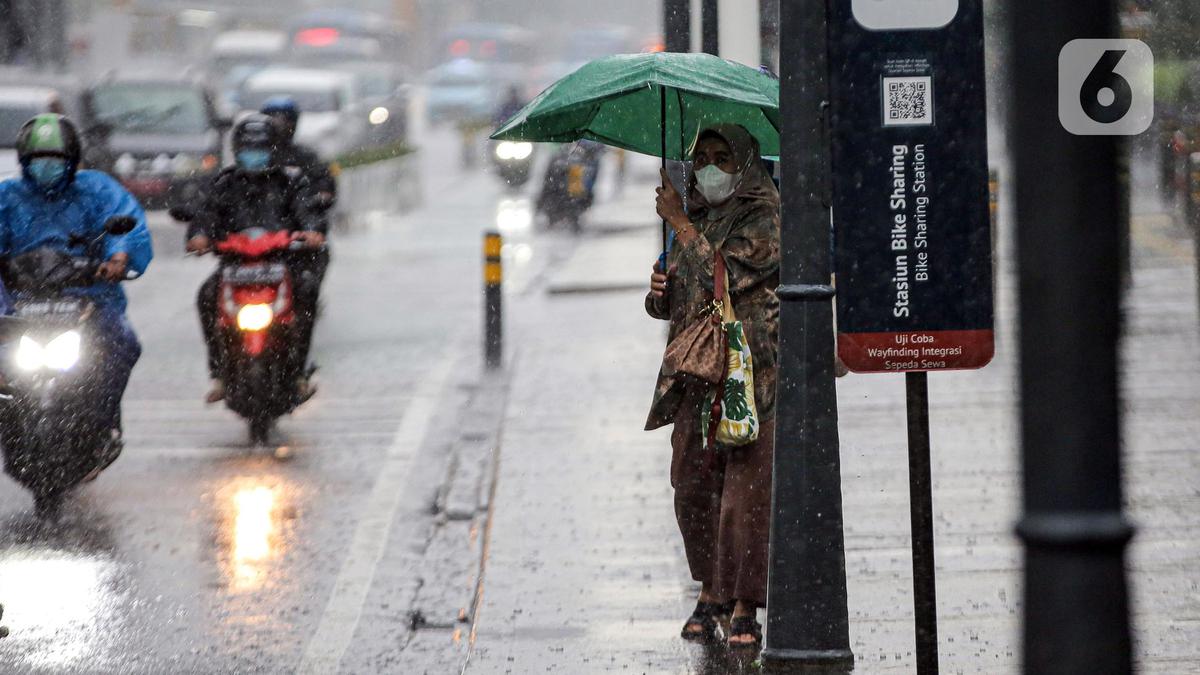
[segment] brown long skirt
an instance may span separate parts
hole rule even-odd
[[[703,395],[702,391],[690,387],[676,414],[672,436],[673,456],[671,472],[675,510],[690,570],[694,579],[709,586],[712,593],[723,601],[734,599],[752,602],[757,606],[765,606],[771,497],[772,460],[774,439],[774,416],[761,422],[759,438],[755,443],[728,451],[709,452],[702,445],[699,423],[699,408]]]

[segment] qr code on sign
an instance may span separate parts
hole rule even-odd
[[[933,115],[932,76],[921,77],[885,77],[883,81],[883,126],[933,125]]]

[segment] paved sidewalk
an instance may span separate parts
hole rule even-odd
[[[644,316],[641,289],[529,295],[509,307],[514,372],[504,430],[482,590],[467,673],[728,672],[723,658],[681,642],[676,636],[697,592],[688,575],[672,513],[667,432],[641,432],[664,340],[664,325]],[[1126,381],[1128,502],[1140,529],[1130,554],[1141,673],[1200,673],[1200,597],[1196,589],[1195,561],[1200,559],[1200,357],[1192,263],[1177,250],[1188,243],[1155,240],[1154,221],[1139,221],[1136,281],[1129,297]],[[1001,282],[997,359],[982,371],[936,374],[930,378],[941,666],[946,673],[1009,673],[1018,670],[1021,550],[1011,531],[1019,509],[1013,290],[1010,276]],[[852,375],[838,382],[841,430],[851,637],[860,673],[914,671],[903,377]],[[589,267],[598,278],[595,290],[626,287],[628,279],[645,275],[652,254],[623,261],[611,254],[617,243],[653,252],[658,230],[646,227],[583,241],[557,278],[573,279]]]

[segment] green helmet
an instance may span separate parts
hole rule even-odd
[[[16,146],[20,162],[25,165],[30,159],[40,156],[52,156],[65,158],[72,171],[78,166],[82,151],[78,133],[74,124],[67,118],[61,115],[52,113],[42,113],[27,121],[18,134]]]

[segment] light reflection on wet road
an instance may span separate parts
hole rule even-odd
[[[30,498],[7,478],[0,479],[0,597],[11,636],[0,642],[0,672],[294,672],[320,621],[361,514],[413,392],[452,336],[479,330],[480,232],[497,227],[512,236],[517,247],[505,251],[510,280],[522,283],[534,251],[530,242],[528,201],[505,195],[491,175],[456,171],[450,138],[436,138],[425,147],[426,206],[420,212],[334,237],[334,261],[325,285],[324,308],[313,355],[321,365],[319,395],[279,427],[279,449],[248,449],[243,423],[219,407],[205,407],[200,400],[206,381],[193,301],[195,291],[212,262],[180,258],[182,231],[158,216],[153,227],[158,257],[147,278],[130,287],[132,319],[145,347],[125,401],[127,448],[116,464],[68,503],[62,524],[50,528],[34,521]],[[369,602],[393,609],[372,612],[371,626],[391,639],[367,646],[351,641],[351,650],[395,653],[409,627],[400,589],[375,585]],[[421,493],[408,496],[400,520],[428,519],[437,481],[426,481]],[[405,541],[398,535],[388,546],[390,560],[403,559]],[[387,570],[415,579],[418,570]]]

